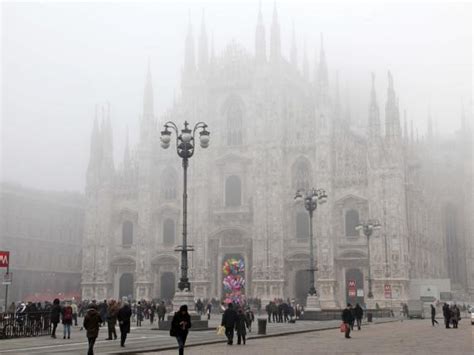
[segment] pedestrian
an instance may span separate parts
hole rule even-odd
[[[348,303],[346,308],[343,310],[342,315],[342,320],[345,326],[345,338],[351,338],[350,334],[351,328],[350,330],[350,325],[353,321],[353,317],[351,309],[352,309],[352,307],[350,303]]]
[[[158,307],[157,310],[158,317],[158,321],[164,321],[165,316],[166,312],[166,308],[165,303],[163,300]]]
[[[73,311],[71,306],[69,302],[66,302],[66,304],[63,308],[61,314],[62,314],[63,332],[63,339],[66,339],[66,334],[68,339],[70,339],[71,329],[72,324],[73,320]]]
[[[270,312],[272,312],[271,305],[271,301],[265,306],[265,310],[268,316],[268,323],[271,323],[271,317],[272,313]]]
[[[74,322],[74,326],[78,326],[78,321],[77,323],[78,317],[78,307],[75,302],[72,302],[71,304],[73,320]]]
[[[60,320],[61,310],[60,301],[57,297],[55,300],[54,298],[53,304],[51,308],[50,315],[51,322],[53,326],[51,336],[52,338],[56,338],[56,332],[57,326]]]
[[[93,355],[94,353],[93,351],[94,345],[99,333],[99,329],[102,322],[102,319],[97,309],[98,308],[95,303],[91,303],[84,318],[83,326],[86,330],[86,335],[88,339],[88,355]]]
[[[248,323],[248,328],[250,334],[251,332],[252,324],[255,319],[255,317],[253,312],[250,307],[247,307],[246,315]]]
[[[235,329],[237,333],[237,345],[241,345],[242,341],[244,346],[246,343],[246,329],[248,326],[248,320],[245,313],[244,313],[242,308],[240,306],[237,312],[237,315],[235,325]]]
[[[107,319],[107,302],[105,299],[103,302],[99,304],[99,308],[98,309],[102,322],[101,322],[102,324],[100,325],[105,325],[105,323]]]
[[[130,321],[132,314],[131,308],[130,307],[127,301],[125,301],[122,306],[119,310],[117,315],[117,319],[118,319],[121,336],[121,347],[124,347],[127,336],[127,335],[130,331]]]
[[[212,304],[213,303],[209,302],[206,307],[207,319],[210,320],[211,316],[212,308]]]
[[[116,329],[115,328],[117,320],[117,315],[119,310],[118,305],[115,300],[111,299],[107,307],[107,318],[108,336],[107,340],[117,339]]]
[[[361,306],[357,303],[354,309],[354,315],[357,325],[358,330],[361,330],[361,324],[364,312]]]
[[[151,303],[153,304],[150,306],[149,314],[150,324],[153,324],[154,320],[155,313],[156,311],[156,307],[155,303]]]
[[[439,324],[435,318],[436,318],[436,309],[433,304],[430,305],[431,309],[431,317],[432,325],[434,328],[435,324],[439,325]]]
[[[233,304],[229,303],[227,308],[223,314],[222,319],[221,326],[225,326],[225,334],[228,340],[227,345],[233,345],[234,330],[237,319],[237,315],[234,309],[233,308]]]
[[[174,314],[170,330],[170,335],[176,337],[178,343],[179,351],[179,355],[184,355],[184,349],[188,333],[191,326],[191,319],[189,314],[187,305],[182,305],[179,310],[179,311]]]
[[[451,315],[450,308],[448,304],[446,303],[445,302],[442,309],[443,311],[443,315],[445,323],[445,325],[446,329],[450,329]]]
[[[461,317],[460,316],[460,311],[457,305],[455,303],[451,308],[451,316],[453,327],[454,328],[458,328],[458,324]]]

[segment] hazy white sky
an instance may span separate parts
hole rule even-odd
[[[147,57],[151,59],[156,110],[159,115],[169,107],[175,93],[179,94],[179,83],[189,11],[196,35],[200,27],[202,8],[205,12],[207,30],[214,35],[217,54],[232,39],[239,41],[252,53],[258,5],[258,1],[187,1],[124,2],[54,2],[32,3],[5,2],[1,5],[2,115],[2,180],[19,182],[28,186],[58,190],[83,190],[89,151],[89,142],[95,104],[109,101],[111,106],[116,162],[122,157],[126,126],[130,128],[130,141],[136,143],[138,120],[141,108]],[[323,31],[331,81],[338,69],[342,87],[349,86],[353,118],[366,118],[371,70],[375,72],[379,101],[382,111],[385,100],[387,68],[393,72],[401,110],[406,109],[422,134],[425,130],[428,106],[441,131],[450,132],[458,128],[462,99],[467,105],[472,96],[472,9],[470,3],[377,3],[297,1],[277,1],[284,56],[288,57],[293,20],[298,40],[298,58],[301,63],[303,44],[306,39],[312,73],[315,51],[319,46],[319,33]],[[268,44],[273,1],[261,1]]]

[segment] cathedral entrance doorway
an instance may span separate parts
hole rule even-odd
[[[169,300],[173,299],[175,292],[176,285],[175,278],[175,274],[172,272],[164,272],[161,274],[160,285],[160,299],[165,300]]]
[[[133,286],[134,282],[132,273],[123,273],[120,278],[119,283],[119,298],[125,297],[131,299],[133,299]]]
[[[364,302],[364,282],[363,273],[358,269],[350,269],[346,271],[345,279],[346,295],[346,303],[350,303],[354,306],[358,302],[361,306]]]
[[[297,304],[303,305],[306,303],[306,299],[308,295],[309,287],[309,271],[305,270],[297,270],[295,276],[295,300]]]

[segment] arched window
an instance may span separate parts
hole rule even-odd
[[[345,230],[346,236],[349,236],[354,237],[359,236],[359,233],[356,229],[356,227],[359,223],[359,214],[357,210],[352,209],[345,212]]]
[[[237,176],[231,176],[226,179],[225,186],[225,206],[230,207],[241,206],[241,202],[242,198],[241,193],[242,193],[241,188],[241,179]]]
[[[167,169],[163,172],[161,182],[161,193],[162,197],[166,200],[175,200],[177,197],[177,175],[174,169]]]
[[[305,159],[301,159],[293,164],[292,173],[292,185],[294,189],[303,189],[308,190],[310,186],[310,169],[309,162]]]
[[[164,220],[163,225],[163,244],[170,245],[170,244],[174,244],[175,240],[175,223],[171,218],[170,220],[169,218]]]
[[[299,240],[307,240],[309,237],[309,218],[308,213],[307,213],[303,211],[299,211],[296,215],[296,238]]]
[[[227,120],[227,145],[242,145],[242,132],[243,110],[243,105],[240,99],[236,98],[231,98],[226,104],[225,108],[225,112]]]
[[[133,243],[133,223],[130,221],[124,221],[122,225],[122,245],[126,247],[130,247]]]

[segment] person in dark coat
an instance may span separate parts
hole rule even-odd
[[[439,325],[439,324],[435,318],[436,318],[436,309],[433,304],[430,305],[431,311],[431,316],[432,326],[435,326],[435,324]]]
[[[60,300],[58,298],[54,299],[53,304],[51,308],[50,315],[51,322],[53,326],[52,331],[51,337],[56,339],[56,332],[57,326],[60,321],[61,308],[60,304]]]
[[[159,322],[164,320],[166,313],[166,307],[164,302],[163,300],[157,308],[158,320]]]
[[[358,330],[361,330],[361,324],[364,312],[361,306],[357,303],[354,309],[354,315],[357,325]]]
[[[351,332],[350,325],[354,320],[352,313],[352,305],[349,303],[348,303],[346,308],[343,310],[342,315],[342,320],[345,325],[345,338],[351,338],[350,335],[350,330]]]
[[[175,336],[177,340],[179,348],[179,355],[184,355],[184,349],[186,340],[189,330],[191,327],[191,319],[189,314],[187,305],[182,305],[179,310],[179,311],[175,313],[173,317],[170,331],[170,335]]]
[[[86,330],[86,337],[87,335],[89,345],[88,350],[88,355],[94,355],[93,349],[94,345],[99,333],[99,328],[102,323],[102,319],[97,309],[97,304],[91,303],[84,318],[83,326]]]
[[[121,347],[124,347],[127,336],[127,335],[130,331],[130,321],[132,314],[132,312],[128,302],[124,302],[124,303],[118,312],[117,317],[119,324],[120,331],[121,335]]]
[[[233,345],[234,330],[237,319],[237,314],[235,310],[233,308],[233,304],[229,302],[228,307],[225,311],[224,311],[222,319],[221,326],[225,326],[225,333],[228,340],[228,345]]]
[[[107,300],[104,300],[103,302],[99,304],[98,309],[102,322],[101,326],[102,325],[105,325],[105,323],[107,319]]]
[[[119,306],[115,300],[111,300],[108,305],[107,308],[107,318],[108,334],[108,338],[105,339],[108,340],[112,340],[112,339],[116,340],[117,338],[116,330],[115,328],[117,320],[117,314],[119,310]]]
[[[449,305],[446,302],[443,306],[442,311],[443,309],[443,315],[445,323],[446,330],[450,328],[451,314]]]
[[[248,326],[248,319],[246,315],[240,307],[237,312],[237,316],[235,325],[235,329],[237,333],[237,344],[240,345],[242,341],[244,346],[246,343],[246,329]]]
[[[460,319],[461,319],[460,314],[460,310],[456,304],[452,306],[450,310],[451,315],[451,319],[453,326],[453,328],[458,328],[458,324]]]

